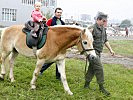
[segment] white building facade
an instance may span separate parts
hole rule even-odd
[[[42,7],[41,11],[45,14],[49,11],[52,13],[54,13],[54,11],[57,5],[57,0],[0,0],[0,26],[9,26],[17,24],[23,24],[27,21],[31,19],[31,13],[33,9],[34,11],[34,5],[36,1],[38,1],[42,2]]]

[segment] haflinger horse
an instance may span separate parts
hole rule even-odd
[[[63,84],[64,88],[65,91],[70,95],[74,94],[70,91],[66,78],[65,69],[65,57],[67,49],[73,46],[77,46],[77,47],[80,52],[84,51],[84,53],[86,56],[90,55],[94,57],[96,57],[95,51],[93,48],[93,44],[92,46],[93,39],[92,35],[88,29],[84,29],[84,28],[72,25],[68,26],[67,25],[61,26],[62,25],[57,26],[59,25],[50,27],[49,28],[47,35],[47,39],[45,44],[42,48],[37,50],[36,55],[37,60],[35,70],[34,70],[32,79],[30,85],[31,83],[31,89],[35,89],[36,87],[36,85],[35,84],[41,68],[44,63],[55,62],[57,63],[58,68],[59,72],[61,75],[61,80]],[[29,57],[34,56],[35,56],[32,50],[26,44],[26,37],[25,33],[22,32],[23,25],[13,25],[15,26],[11,26],[2,31],[1,40],[1,63],[2,61],[1,68],[0,79],[3,80],[6,73],[5,61],[8,56],[9,60],[9,65],[10,69],[9,73],[9,77],[12,83],[14,80],[13,70],[15,58],[16,58],[18,54],[24,55]]]

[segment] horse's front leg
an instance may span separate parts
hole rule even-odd
[[[57,64],[59,72],[61,75],[61,80],[63,84],[64,88],[64,89],[69,95],[73,95],[73,93],[71,92],[67,82],[65,71],[65,59],[57,61]]]
[[[44,64],[44,59],[42,60],[38,59],[36,65],[36,67],[33,73],[33,77],[30,84],[31,84],[31,89],[35,89],[36,87],[35,83],[37,79],[38,76],[43,64]]]

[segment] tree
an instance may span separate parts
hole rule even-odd
[[[50,19],[53,15],[49,10],[48,11],[45,15],[47,19]]]
[[[126,19],[122,21],[120,25],[120,27],[128,27],[132,26],[131,21],[127,19]]]

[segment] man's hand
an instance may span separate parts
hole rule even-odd
[[[112,56],[116,55],[115,54],[115,53],[112,49],[108,41],[105,43],[105,45],[109,50]]]
[[[113,57],[115,54],[115,53],[112,49],[110,52]]]

